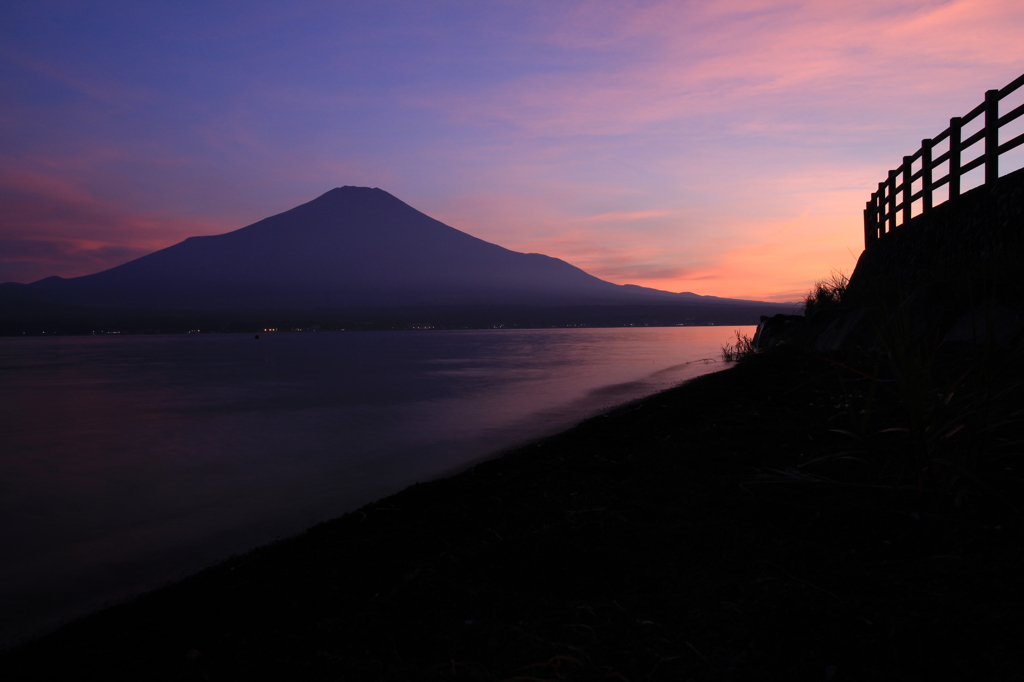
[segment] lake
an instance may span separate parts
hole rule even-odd
[[[752,327],[644,328],[317,333],[190,335],[0,338],[0,644],[47,627],[346,512],[412,484],[452,473],[516,445],[555,432],[612,407],[725,367],[719,348],[739,330],[752,335]]]

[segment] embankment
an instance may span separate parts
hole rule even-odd
[[[850,444],[833,431],[864,406],[848,392],[858,375],[813,355],[780,350],[632,404],[451,478],[418,485],[286,541],[262,548],[132,602],[91,616],[0,658],[0,676],[7,680],[83,678],[168,680],[235,679],[473,680],[1010,679],[1024,665],[1021,564],[1024,553],[1015,516],[990,496],[953,499],[916,490],[856,485],[856,470],[827,469],[816,474],[848,475],[844,484],[780,474]]]

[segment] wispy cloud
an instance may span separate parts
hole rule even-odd
[[[584,222],[606,222],[611,221],[620,223],[641,221],[649,219],[665,217],[667,213],[663,211],[635,211],[631,212],[619,211],[615,211],[582,218]]]
[[[209,221],[192,220],[155,211],[138,211],[115,201],[99,199],[74,183],[55,175],[34,171],[15,172],[5,169],[0,171],[0,214],[3,218],[0,254],[0,281],[31,281],[51,275],[78,276],[106,269],[170,245],[202,230],[222,231]]]
[[[0,31],[0,149],[0,280],[88,273],[189,236],[228,231],[289,208],[340,184],[377,185],[452,226],[517,250],[550,253],[613,281],[717,295],[789,301],[833,268],[851,270],[861,246],[860,211],[869,191],[901,157],[982,99],[982,93],[1019,75],[1024,59],[1024,5],[1016,0],[700,0],[688,2],[497,3],[462,7],[408,2],[385,5],[298,5],[287,10],[254,8],[242,19],[222,10],[165,6],[129,14],[69,3],[79,22],[62,34],[41,11],[25,6]]]

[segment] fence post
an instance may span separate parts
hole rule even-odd
[[[932,138],[922,140],[921,148],[922,170],[922,214],[929,211],[933,208],[932,165]]]
[[[873,220],[871,215],[872,211],[872,202],[868,201],[864,211],[864,232],[865,248],[869,248],[877,236],[877,229],[874,229]]]
[[[879,237],[886,233],[885,220],[885,213],[884,182],[879,182],[879,191],[877,192],[874,207],[876,219],[875,222],[877,233]]]
[[[908,225],[912,217],[912,157],[904,155],[902,168],[903,188],[903,216],[902,225]]]
[[[886,186],[886,182],[878,182],[877,203],[876,207],[877,211],[877,218],[876,223],[879,229],[880,234],[885,234],[886,210],[885,192]]]
[[[999,113],[999,90],[987,90],[985,96],[985,184],[988,185],[997,182],[999,175],[998,165],[999,157]]]
[[[961,135],[962,121],[961,117],[955,117],[950,119],[949,131],[949,167],[948,198],[952,199],[960,196],[960,173]]]
[[[896,228],[896,184],[897,170],[890,170],[888,176],[888,188],[887,188],[889,208],[888,209],[888,223],[889,221],[888,231],[891,232]]]
[[[878,239],[884,232],[881,222],[882,218],[879,209],[882,199],[881,194],[877,192],[872,194],[870,209],[873,227],[873,231],[874,239]]]

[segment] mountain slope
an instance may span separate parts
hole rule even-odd
[[[460,326],[589,324],[598,326],[638,324],[754,324],[761,315],[788,311],[791,306],[670,292],[606,282],[554,257],[512,251],[477,238],[434,220],[378,188],[340,187],[312,201],[230,233],[193,238],[103,272],[71,279],[52,277],[27,285],[10,283],[0,286],[0,334],[53,329],[75,330],[116,329],[249,328],[277,320],[286,326],[401,327],[424,321]]]
[[[378,188],[341,187],[303,205],[227,234],[193,238],[101,273],[72,279],[48,278],[30,286],[58,300],[82,304],[195,309],[232,308],[346,309],[390,305],[455,305],[497,303],[561,305],[669,301],[700,298],[635,287],[624,287],[600,280],[563,261],[543,255],[518,253],[479,239],[436,221]]]

